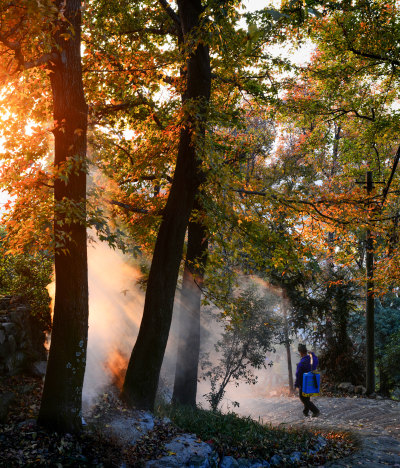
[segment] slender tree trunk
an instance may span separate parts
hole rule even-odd
[[[85,206],[86,194],[86,148],[87,106],[84,98],[82,78],[80,48],[81,0],[57,0],[57,6],[62,9],[66,20],[62,22],[55,36],[57,46],[58,58],[52,67],[51,82],[53,96],[55,128],[54,132],[55,144],[55,168],[64,175],[66,174],[65,164],[71,165],[67,180],[58,176],[55,181],[55,276],[56,283],[53,325],[50,351],[38,423],[50,429],[60,432],[75,432],[81,430],[81,414],[82,390],[85,367],[88,324],[88,292]]]
[[[375,392],[375,341],[374,337],[375,327],[375,321],[374,316],[375,312],[374,307],[374,247],[373,236],[369,227],[366,233],[366,262],[367,278],[366,309],[366,394],[369,395]],[[368,196],[372,191],[373,186],[372,175],[372,171],[367,171],[367,188]]]
[[[201,287],[203,283],[208,247],[206,227],[199,222],[190,222],[188,228],[188,245],[183,278],[179,320],[179,337],[176,368],[172,402],[195,407],[196,403],[198,368],[200,348],[200,321],[201,299]]]
[[[286,352],[287,356],[288,375],[289,393],[291,396],[294,391],[293,374],[290,345],[289,332],[287,313],[288,313],[288,308],[287,299],[283,298],[283,306],[284,328],[284,335]]]
[[[130,359],[121,395],[124,400],[140,408],[153,409],[160,371],[170,328],[174,298],[185,234],[193,204],[201,180],[200,167],[201,162],[198,153],[198,147],[205,134],[205,122],[211,86],[211,73],[208,47],[198,38],[187,61],[187,79],[184,106],[190,101],[196,104],[196,113],[193,109],[186,108],[186,119],[181,131],[178,153],[174,177],[157,238],[147,286],[143,316],[137,340]],[[178,0],[179,16],[185,42],[193,34],[199,34],[200,19],[203,9],[200,0]]]

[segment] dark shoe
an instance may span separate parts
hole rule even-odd
[[[309,417],[309,411],[307,410],[303,410],[303,415],[307,417],[308,415]]]
[[[318,412],[312,413],[312,417],[318,417],[320,415],[320,411],[316,411]]]

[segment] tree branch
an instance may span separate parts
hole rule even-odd
[[[58,58],[58,54],[56,53],[48,53],[50,54],[45,54],[35,60],[23,63],[23,68],[25,69],[29,69],[37,67],[43,65],[47,64],[50,62],[55,62]]]
[[[151,27],[145,28],[135,28],[120,32],[118,35],[123,35],[140,34],[144,33],[147,34],[151,34],[164,36],[168,34],[176,36],[180,35],[179,34],[179,32],[176,27],[168,27],[164,29],[162,28]]]
[[[94,112],[97,117],[101,119],[103,117],[107,115],[115,112],[127,110],[132,109],[141,105],[149,107],[152,112],[151,115],[154,121],[158,127],[163,131],[164,127],[161,121],[157,115],[155,109],[155,105],[148,99],[139,91],[137,91],[138,99],[124,102],[117,104],[106,105],[98,108],[97,111],[94,107]]]
[[[51,61],[55,61],[58,57],[58,53],[52,53],[44,54],[36,59],[31,61],[26,61],[22,52],[22,48],[20,42],[15,42],[8,40],[7,36],[0,34],[0,42],[7,48],[13,51],[15,59],[18,64],[17,71],[31,69],[48,63]]]
[[[164,209],[156,211],[152,211],[147,209],[141,208],[139,208],[133,205],[126,203],[117,201],[113,199],[108,201],[110,204],[118,206],[127,210],[134,213],[143,214],[159,215],[163,216],[164,212]]]
[[[136,213],[142,214],[146,214],[150,213],[150,211],[146,209],[138,208],[130,204],[125,203],[117,201],[118,200],[110,200],[109,202],[114,205],[116,205],[129,211]]]
[[[395,59],[392,59],[388,57],[374,53],[363,52],[354,48],[355,47],[349,46],[348,45],[348,49],[356,55],[359,56],[366,58],[369,58],[380,61],[388,62],[393,65],[398,66],[400,66],[400,61]]]
[[[383,207],[384,204],[386,200],[393,178],[399,162],[400,156],[400,146],[399,146],[396,153],[391,172],[387,183],[383,190],[382,195],[382,199],[381,206]]]
[[[350,113],[354,113],[355,116],[359,118],[373,122],[375,121],[375,117],[374,112],[372,117],[366,115],[360,114],[357,110],[353,109],[348,109],[338,108],[336,109],[331,109],[331,113],[335,115],[339,114],[338,116],[340,117],[344,115],[346,115]]]
[[[177,14],[169,4],[167,0],[158,0],[159,3],[170,17],[179,28],[179,32],[181,29],[181,24],[179,16]]]

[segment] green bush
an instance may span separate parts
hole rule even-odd
[[[27,252],[14,254],[8,253],[7,245],[5,239],[4,231],[0,233],[0,294],[17,296],[23,302],[29,305],[31,309],[31,313],[39,322],[43,330],[49,329],[51,325],[50,306],[50,298],[46,286],[52,281],[53,260],[49,254],[45,252],[39,253],[29,253]]]

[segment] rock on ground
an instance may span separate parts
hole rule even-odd
[[[180,467],[207,468],[212,467],[212,461],[215,457],[212,447],[208,444],[199,440],[194,434],[181,434],[165,445],[165,447],[169,454],[157,460],[153,460],[146,463],[145,468],[167,467],[176,468]]]
[[[128,417],[124,418],[118,417],[110,421],[108,425],[108,428],[111,434],[125,443],[128,443],[134,445],[136,441],[154,428],[154,418],[152,414],[148,412],[138,411],[136,417]]]

